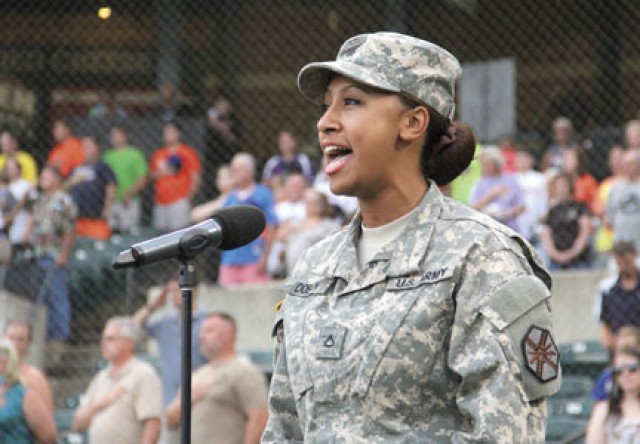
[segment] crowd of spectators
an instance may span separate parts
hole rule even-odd
[[[186,143],[175,90],[166,87],[155,112],[162,123],[162,144],[149,155],[130,142],[125,112],[105,96],[102,107],[93,107],[89,117],[118,116],[106,134],[76,134],[69,121],[58,119],[52,123],[53,145],[39,173],[33,154],[21,147],[18,135],[6,127],[0,134],[0,286],[10,260],[27,256],[35,259],[38,268],[26,280],[35,299],[46,306],[48,348],[69,338],[71,313],[68,290],[68,269],[76,237],[107,241],[116,233],[136,233],[146,220],[159,232],[171,231],[208,218],[219,209],[239,204],[255,205],[265,213],[267,225],[261,236],[242,248],[222,252],[219,261],[203,262],[219,286],[259,283],[287,277],[303,250],[346,224],[358,210],[355,198],[332,194],[321,155],[301,152],[296,134],[285,127],[274,138],[272,157],[262,159],[241,150],[242,126],[229,99],[220,95],[206,112],[201,146]],[[443,187],[443,192],[502,222],[534,245],[551,270],[609,268],[614,275],[599,291],[596,311],[603,324],[603,343],[612,349],[617,329],[640,324],[633,305],[621,310],[629,319],[620,320],[620,307],[629,302],[626,293],[638,291],[637,275],[628,280],[640,242],[640,121],[631,121],[624,127],[623,138],[607,147],[608,165],[592,165],[589,150],[594,148],[580,138],[569,119],[561,117],[552,122],[551,143],[544,149],[534,149],[515,135],[503,136],[495,145],[479,144],[475,163],[453,183]],[[176,280],[165,284],[160,296],[139,309],[130,320],[159,343],[163,405],[158,409],[135,404],[145,418],[164,418],[163,409],[171,412],[166,419],[146,431],[148,423],[130,424],[130,429],[155,436],[157,428],[167,434],[178,425],[179,347],[180,312],[158,322],[149,317],[170,298],[178,309],[182,301]],[[106,325],[102,347],[111,369],[97,377],[89,391],[96,406],[79,410],[75,426],[80,430],[100,430],[91,418],[122,397],[118,374],[128,368],[135,347],[108,348],[107,340],[137,342],[126,322],[118,319]],[[202,332],[206,321],[232,344],[236,325],[224,316],[210,318],[194,307],[194,369],[208,361],[215,364],[217,353],[201,348],[200,339],[214,333]],[[52,409],[51,394],[43,375],[22,365],[24,386],[39,392],[46,408]],[[217,373],[250,371],[242,367],[198,373],[197,380],[208,381],[222,376]],[[30,340],[31,331],[23,325],[11,324],[7,334]],[[247,394],[247,406],[239,406],[240,417],[262,404]],[[193,396],[198,406],[205,382],[194,385]],[[143,200],[147,189],[153,190],[153,205],[145,207]],[[213,407],[200,404],[204,415]],[[19,361],[25,350],[16,345]]]
[[[478,146],[478,164],[447,190],[452,196],[495,218],[519,233],[535,246],[550,268],[555,270],[607,268],[615,272],[615,263],[610,251],[615,241],[629,240],[640,246],[640,230],[636,229],[640,221],[640,121],[631,121],[625,127],[623,141],[611,140],[611,147],[600,147],[607,150],[608,165],[595,165],[591,161],[589,141],[580,140],[569,119],[560,116],[552,124],[552,142],[541,153],[509,136],[502,138],[497,145]]]
[[[298,137],[290,129],[282,129],[275,139],[272,157],[259,160],[251,153],[239,151],[242,127],[228,98],[220,95],[207,111],[202,146],[192,146],[184,141],[182,126],[174,119],[180,115],[173,89],[164,90],[156,112],[162,119],[162,144],[147,158],[144,151],[129,142],[129,129],[119,120],[104,134],[84,134],[78,138],[68,121],[59,118],[52,123],[53,146],[39,176],[33,155],[20,147],[19,139],[9,128],[1,131],[0,220],[0,281],[4,281],[8,260],[27,251],[39,261],[38,279],[30,279],[32,290],[50,309],[49,339],[65,340],[68,335],[67,266],[76,236],[106,241],[115,233],[135,233],[146,220],[159,232],[175,230],[209,217],[218,209],[237,204],[253,204],[264,211],[268,226],[260,237],[245,247],[223,253],[214,260],[207,256],[205,275],[223,286],[262,282],[288,276],[303,245],[309,245],[346,223],[358,211],[355,198],[332,194],[319,151],[315,157],[300,151]],[[535,151],[516,136],[503,136],[496,145],[478,145],[476,160],[467,172],[443,191],[507,225],[533,244],[552,269],[616,267],[610,253],[614,241],[631,240],[640,244],[640,230],[635,229],[640,221],[640,121],[631,121],[624,127],[624,140],[607,148],[609,159],[607,174],[592,173],[605,165],[593,165],[570,120],[561,116],[552,123],[552,141],[546,149]],[[153,205],[144,206],[142,202],[145,189],[153,190]],[[106,138],[110,146],[100,146]],[[153,214],[143,214],[147,207]]]
[[[640,312],[638,302],[640,295],[640,272],[637,265],[637,251],[634,242],[622,240],[614,243],[613,252],[618,272],[598,295],[596,302],[597,313],[601,323],[601,343],[610,354],[611,358],[610,365],[604,369],[598,377],[592,390],[591,397],[594,404],[587,430],[586,443],[591,444],[603,442],[637,442],[640,419],[640,412],[637,393],[640,388]]]
[[[317,215],[309,216],[304,196],[308,190],[317,190],[328,202],[327,218],[336,229],[357,212],[356,199],[331,193],[320,153],[301,153],[297,136],[289,129],[282,129],[275,139],[271,157],[260,159],[240,150],[243,130],[230,99],[221,95],[213,101],[203,120],[205,131],[195,147],[185,141],[179,119],[183,113],[177,90],[168,86],[161,89],[161,100],[153,111],[162,123],[162,144],[147,157],[144,150],[131,144],[122,109],[107,96],[89,114],[90,118],[117,116],[107,134],[76,134],[68,121],[59,118],[52,123],[53,146],[49,152],[39,178],[33,155],[20,147],[19,138],[8,128],[0,133],[2,180],[0,198],[1,217],[0,254],[0,282],[7,267],[2,252],[10,250],[14,257],[24,250],[36,250],[35,241],[42,222],[33,217],[38,188],[43,196],[43,184],[51,174],[61,177],[57,198],[66,204],[48,208],[73,227],[71,236],[107,241],[114,233],[136,233],[144,221],[160,231],[171,231],[204,219],[225,206],[246,203],[260,207],[267,215],[267,228],[261,237],[244,248],[223,253],[219,261],[210,260],[213,271],[204,273],[224,286],[285,277],[293,263],[287,256],[287,244],[314,225]],[[602,174],[603,165],[591,165],[587,148],[593,150],[589,140],[582,141],[568,118],[560,117],[553,122],[549,147],[535,150],[516,135],[505,135],[494,145],[478,145],[477,161],[457,180],[443,191],[504,223],[531,242],[552,269],[590,268],[615,265],[609,254],[614,241],[627,238],[640,243],[639,230],[634,229],[640,219],[640,121],[631,121],[625,126],[622,140],[597,149],[609,152],[608,172]],[[64,246],[61,228],[51,234],[61,238],[54,242],[48,234],[42,241]],[[152,190],[153,205],[144,205],[145,190]],[[57,265],[64,265],[69,253],[64,247]],[[56,261],[56,251],[41,254]]]
[[[98,370],[84,389],[74,410],[71,431],[76,434],[85,434],[91,443],[175,444],[180,443],[182,418],[181,397],[181,311],[182,299],[177,280],[171,279],[132,316],[116,316],[108,319],[103,328],[100,346],[103,363],[97,362]],[[194,292],[192,343],[191,434],[193,441],[225,444],[238,443],[258,444],[267,420],[267,375],[244,355],[237,352],[235,345],[238,327],[235,318],[225,312],[207,312],[197,309],[197,292]],[[32,324],[11,318],[5,325],[4,338],[0,338],[0,437],[6,442],[19,444],[37,442],[55,444],[58,431],[54,417],[55,409],[51,385],[43,371],[24,361],[32,342]],[[140,351],[144,332],[155,341],[159,352],[157,361]],[[150,317],[158,308],[169,308],[161,316]]]

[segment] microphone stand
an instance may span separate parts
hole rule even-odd
[[[232,208],[219,210],[212,223],[203,222],[192,227],[176,231],[139,244],[119,253],[112,265],[115,269],[140,266],[149,263],[174,257],[180,259],[179,279],[182,301],[182,325],[181,340],[182,344],[181,365],[181,392],[182,444],[190,444],[191,432],[191,410],[192,320],[192,289],[197,286],[197,279],[194,259],[203,250],[215,243],[223,250],[234,249],[247,244],[256,238],[264,230],[266,222],[263,212],[250,205],[239,205]],[[226,238],[221,235],[226,231]]]
[[[181,432],[181,444],[190,444],[191,440],[191,382],[192,352],[192,291],[197,285],[197,277],[194,259],[193,257],[183,257],[179,269],[179,284],[182,296],[182,333],[181,338],[182,344],[181,369],[181,421],[182,425]]]
[[[197,276],[195,262],[195,257],[212,243],[204,230],[194,230],[183,235],[180,239],[180,249],[179,286],[181,290],[182,302],[182,333],[181,337],[182,345],[181,367],[182,371],[181,376],[181,444],[191,444],[191,397],[192,337],[192,291],[197,285]]]

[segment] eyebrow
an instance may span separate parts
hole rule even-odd
[[[338,90],[341,92],[343,92],[349,89],[354,88],[361,90],[366,91],[366,90],[362,85],[358,83],[352,82],[353,83],[349,83],[343,86]]]
[[[376,89],[366,86],[368,85],[363,85],[354,81],[347,84],[339,88],[336,92],[337,94],[344,93],[351,89],[356,89],[364,93],[369,94],[382,93]],[[324,92],[324,98],[329,93],[328,89]]]

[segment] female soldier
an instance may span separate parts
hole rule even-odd
[[[270,417],[263,439],[263,443],[320,442],[543,442],[545,427],[545,398],[559,387],[558,354],[552,337],[549,304],[551,279],[526,242],[510,229],[483,215],[443,197],[437,186],[451,181],[465,169],[473,157],[475,141],[469,128],[461,124],[449,124],[454,112],[454,84],[460,73],[460,64],[449,52],[429,42],[389,32],[355,36],[344,43],[335,61],[309,64],[299,73],[298,87],[307,98],[322,101],[324,111],[317,125],[332,193],[357,196],[360,209],[350,226],[311,247],[298,262],[290,278],[283,285],[287,297],[279,312],[274,331],[278,345],[270,396]]]

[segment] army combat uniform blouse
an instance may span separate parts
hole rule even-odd
[[[309,248],[283,286],[286,296],[273,328],[276,339],[276,359],[269,400],[270,417],[263,438],[263,443],[419,443],[444,442],[531,443],[544,442],[546,411],[545,398],[559,389],[560,373],[557,349],[552,336],[550,305],[550,277],[524,240],[508,228],[448,198],[432,183],[402,234],[386,246],[370,261],[359,268],[356,249],[362,219],[356,217],[348,227]]]

